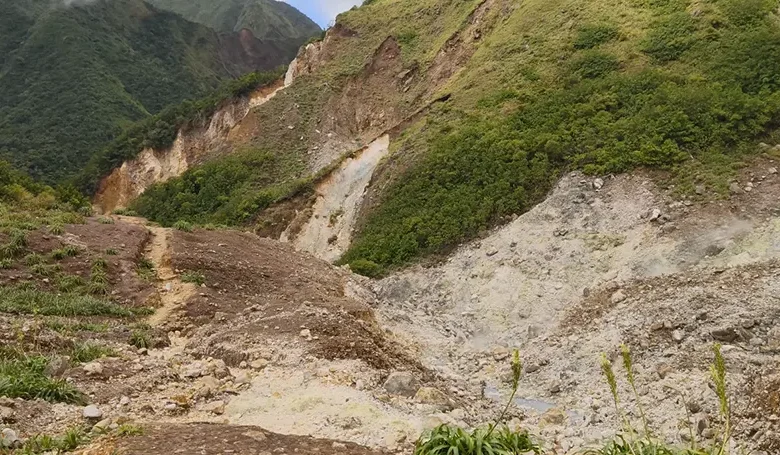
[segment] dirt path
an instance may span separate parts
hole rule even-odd
[[[171,246],[172,230],[155,226],[148,226],[146,220],[141,218],[121,216],[120,220],[146,227],[152,233],[152,238],[146,249],[146,257],[154,266],[158,280],[157,287],[161,302],[161,306],[156,311],[147,321],[152,327],[158,327],[164,324],[176,310],[190,298],[196,294],[198,288],[195,284],[182,282],[171,265]]]

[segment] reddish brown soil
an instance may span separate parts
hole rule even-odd
[[[311,340],[306,344],[310,353],[328,359],[361,359],[380,370],[401,367],[421,369],[400,347],[387,339],[375,321],[372,310],[364,300],[344,295],[349,286],[349,274],[311,256],[294,251],[291,246],[252,235],[233,231],[197,231],[192,233],[176,232],[173,238],[172,266],[179,271],[195,271],[204,274],[207,286],[187,303],[184,313],[189,322],[197,326],[205,326],[203,336],[211,337],[202,354],[221,358],[234,365],[246,359],[247,345],[262,343],[268,338],[298,341],[303,328],[311,332]],[[221,323],[208,325],[217,316]],[[209,349],[222,349],[218,353]]]
[[[200,424],[190,425],[157,425],[144,428],[144,435],[103,442],[96,447],[80,452],[84,455],[93,455],[117,453],[124,455],[162,455],[181,454],[218,455],[227,454],[250,455],[290,454],[313,455],[381,455],[387,452],[372,450],[350,443],[342,443],[330,440],[301,436],[276,434],[254,427]]]

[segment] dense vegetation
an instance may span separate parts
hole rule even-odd
[[[193,170],[189,170],[180,177],[152,186],[132,204],[131,209],[166,226],[171,226],[178,222],[225,225],[236,225],[249,221],[261,210],[306,188],[308,182],[292,178],[298,171],[295,163],[284,159],[284,155],[279,155],[259,150],[247,149],[220,160],[213,161]]]
[[[209,120],[212,114],[224,103],[234,98],[248,95],[252,91],[281,77],[281,70],[248,74],[236,80],[228,81],[208,96],[195,100],[189,100],[168,107],[158,114],[147,118],[129,128],[107,146],[93,156],[76,179],[77,186],[87,194],[94,194],[100,179],[127,160],[135,157],[145,148],[163,149],[172,145],[180,129],[199,125]]]
[[[598,46],[617,36],[609,25],[585,25],[575,39],[569,61],[563,86],[549,90],[522,91],[504,90],[501,95],[481,102],[482,112],[450,121],[438,128],[430,128],[425,137],[428,153],[387,191],[383,202],[371,215],[343,261],[395,266],[456,245],[513,214],[521,213],[542,199],[563,169],[580,168],[591,173],[623,172],[642,165],[672,170],[684,188],[700,182],[716,190],[724,187],[733,169],[728,167],[754,148],[756,137],[773,129],[780,118],[779,72],[780,34],[769,2],[750,0],[719,0],[705,13],[694,15],[686,10],[686,1],[650,2],[655,22],[640,44],[650,63],[638,71],[621,71],[619,58]],[[519,107],[510,115],[498,118],[492,114],[512,103]]]
[[[68,7],[45,0],[0,0],[3,15],[0,19],[0,158],[9,161],[35,178],[52,183],[73,175],[82,168],[92,154],[102,148],[130,124],[160,111],[167,105],[202,96],[217,87],[221,82],[246,72],[246,56],[224,49],[230,42],[205,26],[189,22],[172,13],[159,11],[140,0],[118,0],[75,3]],[[287,62],[283,57],[264,69],[270,69]]]
[[[299,11],[286,3],[272,0],[231,0],[216,2],[208,0],[150,0],[157,7],[175,12],[192,21],[203,24],[223,33],[236,32],[246,29],[251,30],[255,37],[266,43],[278,46],[284,49],[292,60],[300,46],[312,37],[320,34],[321,30],[317,24]]]

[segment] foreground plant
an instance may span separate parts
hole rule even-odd
[[[532,452],[538,454],[542,453],[540,447],[533,442],[527,432],[511,431],[503,422],[504,418],[516,395],[522,370],[522,364],[519,357],[519,352],[515,350],[512,361],[512,392],[506,406],[496,420],[488,426],[470,431],[444,424],[423,435],[417,442],[413,455],[518,455]]]
[[[620,434],[601,448],[585,450],[583,455],[728,455],[731,438],[731,409],[727,389],[725,361],[719,344],[713,345],[714,361],[710,368],[711,376],[719,402],[719,412],[723,421],[721,435],[708,445],[700,447],[692,431],[688,447],[673,447],[653,438],[649,426],[646,415],[639,399],[635,382],[633,363],[629,349],[623,344],[621,351],[623,361],[628,381],[639,409],[643,425],[643,434],[633,428],[621,406],[616,377],[610,361],[603,355],[601,366],[612,395],[616,411],[624,426],[624,434]]]

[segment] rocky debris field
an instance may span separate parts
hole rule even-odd
[[[471,400],[483,396],[499,402],[507,398],[511,375],[507,359],[513,349],[519,349],[526,368],[518,394],[515,421],[563,452],[595,443],[615,433],[621,426],[600,368],[600,355],[605,353],[621,377],[619,349],[624,342],[632,351],[637,371],[638,391],[652,427],[671,443],[689,440],[688,419],[703,440],[715,437],[719,422],[716,396],[710,388],[709,370],[714,342],[722,343],[727,362],[739,443],[763,453],[776,453],[779,440],[774,392],[763,385],[776,383],[780,326],[778,307],[778,200],[780,181],[770,167],[765,173],[747,172],[742,178],[754,189],[707,203],[692,198],[676,199],[641,175],[592,180],[575,173],[564,178],[545,202],[480,241],[465,245],[437,267],[415,268],[375,283],[380,323],[419,346],[422,363],[461,385],[455,393]],[[619,383],[624,406],[640,428],[638,407],[624,378]],[[483,420],[490,415],[484,407],[480,411]],[[756,412],[756,403],[763,403],[764,411]]]
[[[733,398],[736,443],[766,455],[780,451],[778,354],[780,350],[778,198],[780,181],[776,174],[745,171],[738,185],[753,188],[721,199],[675,198],[673,188],[658,188],[649,177],[637,175],[593,179],[575,173],[563,178],[548,200],[477,242],[465,245],[439,264],[413,267],[379,281],[362,278],[280,243],[237,231],[168,230],[128,217],[89,220],[85,225],[66,225],[60,232],[32,231],[26,238],[27,255],[0,271],[4,294],[0,298],[0,333],[3,359],[57,383],[57,394],[0,398],[0,427],[4,449],[18,447],[40,434],[60,435],[77,426],[93,436],[80,450],[86,454],[139,453],[409,453],[420,433],[443,423],[468,427],[487,423],[503,409],[511,381],[510,358],[516,348],[525,364],[519,392],[506,418],[511,427],[526,428],[546,447],[565,454],[610,438],[621,427],[599,365],[602,353],[614,364],[623,405],[631,421],[640,426],[640,403],[657,435],[671,442],[699,439],[715,439],[721,423],[709,377],[713,342],[721,343],[727,360],[729,389]],[[638,403],[624,377],[618,349],[624,343],[631,349],[636,367]],[[25,365],[20,352],[46,362]]]

